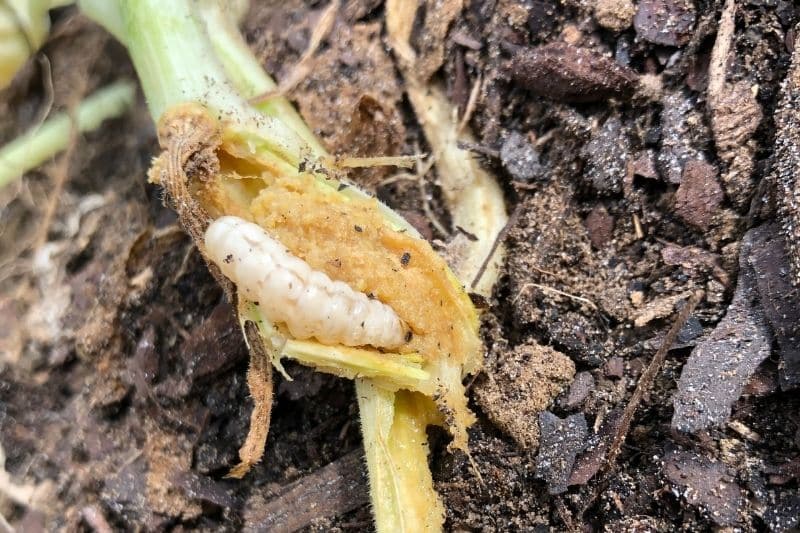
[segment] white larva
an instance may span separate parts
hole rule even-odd
[[[205,245],[208,256],[237,287],[243,297],[257,303],[266,318],[275,323],[283,323],[295,339],[315,338],[324,344],[340,344],[350,346],[370,345],[382,348],[395,348],[405,343],[407,331],[402,321],[390,306],[354,290],[346,283],[331,280],[326,274],[314,270],[303,260],[293,255],[259,226],[234,216],[224,216],[212,222],[205,233]]]

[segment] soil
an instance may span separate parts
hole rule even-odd
[[[471,458],[448,452],[445,432],[431,428],[431,470],[445,505],[448,531],[625,531],[705,530],[790,531],[800,527],[800,342],[797,287],[789,282],[799,246],[781,228],[790,226],[775,177],[777,141],[793,137],[777,119],[800,23],[800,10],[789,0],[738,1],[732,25],[719,24],[727,6],[711,0],[546,0],[462,2],[428,0],[412,37],[429,76],[444,83],[478,138],[471,151],[501,180],[512,222],[505,239],[506,263],[484,315],[485,369],[470,382],[471,407],[479,418],[470,431]],[[242,481],[225,478],[245,437],[252,405],[246,386],[247,351],[228,303],[157,188],[144,181],[158,146],[142,97],[130,113],[76,139],[70,151],[0,192],[0,485],[0,516],[18,530],[181,530],[368,531],[372,529],[353,383],[287,363],[292,382],[277,376],[275,404],[265,457]],[[403,80],[385,37],[384,7],[379,0],[346,0],[305,75],[288,96],[333,153],[362,156],[425,153],[425,138],[403,93]],[[112,80],[135,74],[122,46],[71,8],[55,11],[52,37],[0,97],[0,137],[4,142]],[[292,74],[327,3],[308,0],[254,2],[242,30],[267,69],[279,80]],[[439,247],[451,231],[433,170],[419,183],[380,169],[355,172],[353,178],[408,218]],[[728,38],[731,52],[717,62],[714,51]],[[475,106],[467,104],[475,81],[482,83]],[[438,220],[432,223],[421,206],[428,202]]]

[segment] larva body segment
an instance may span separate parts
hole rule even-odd
[[[371,345],[382,348],[395,348],[405,343],[406,327],[391,307],[354,290],[346,283],[331,280],[326,274],[314,270],[303,260],[293,255],[259,226],[234,216],[224,216],[210,224],[204,237],[207,255],[237,287],[242,296],[257,303],[265,317],[274,323],[284,323],[292,336],[298,339],[315,338],[323,344],[339,344],[349,346]]]

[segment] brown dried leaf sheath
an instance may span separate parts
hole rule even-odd
[[[239,451],[240,463],[231,469],[227,477],[240,479],[248,472],[253,465],[259,462],[264,453],[266,440],[269,431],[273,392],[272,369],[270,359],[264,347],[256,325],[251,322],[246,322],[245,331],[250,349],[250,364],[247,375],[248,387],[254,402],[254,408],[251,414],[249,431],[244,444]]]
[[[220,133],[218,125],[196,106],[187,105],[172,112],[169,119],[160,124],[158,134],[160,145],[164,151],[154,161],[148,173],[149,181],[163,186],[184,228],[198,247],[215,279],[230,297],[234,294],[233,287],[229,280],[221,274],[215,265],[207,259],[201,245],[210,219],[206,211],[192,196],[188,187],[189,179],[188,174],[195,174],[201,179],[206,179],[219,171],[219,163],[214,152],[220,141]]]
[[[215,151],[220,141],[219,126],[197,107],[187,106],[172,114],[159,128],[159,139],[163,152],[154,162],[149,172],[149,180],[163,186],[177,213],[184,228],[206,258],[202,245],[205,231],[210,221],[207,211],[193,198],[189,189],[189,174],[201,180],[208,179],[219,171],[219,164]],[[240,462],[229,472],[228,477],[242,478],[263,456],[270,423],[273,389],[271,364],[255,325],[249,321],[245,326],[250,354],[250,364],[247,377],[248,386],[254,403],[248,434],[244,444],[239,450]],[[211,261],[206,260],[209,270],[233,302],[236,289]]]

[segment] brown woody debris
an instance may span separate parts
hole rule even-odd
[[[687,43],[690,39],[696,18],[694,6],[692,0],[640,0],[634,20],[634,26],[639,37],[652,43],[669,46],[681,46]]]
[[[178,472],[174,474],[171,480],[174,484],[182,488],[186,495],[193,500],[208,502],[221,507],[232,508],[240,506],[240,501],[233,494],[235,485],[231,483],[219,482],[210,477],[204,476],[192,471],[186,472]]]
[[[616,378],[622,378],[624,374],[624,360],[619,357],[612,357],[605,365],[604,371],[607,377]]]
[[[191,382],[219,374],[247,356],[247,349],[238,322],[235,317],[234,310],[230,304],[224,302],[217,305],[206,319],[190,331],[189,337],[181,348],[181,360],[187,361],[189,365],[188,372]]]
[[[627,173],[627,165],[630,158],[630,140],[618,116],[610,116],[602,126],[593,132],[591,138],[582,151],[582,155],[586,158],[587,162],[583,178],[590,183],[595,190],[604,195],[611,195],[619,193],[622,189],[623,180]]]
[[[779,375],[782,389],[789,390],[800,386],[800,288],[792,286],[790,279],[790,271],[785,243],[776,226],[772,224],[753,229],[754,238],[749,263],[757,274],[756,279],[761,306],[777,342],[780,358]]]
[[[517,51],[506,67],[511,78],[522,86],[536,94],[556,100],[568,102],[592,102],[616,98],[626,100],[633,96],[637,86],[637,76],[634,71],[618,64],[608,57],[592,50],[557,42],[533,48],[524,48]]]
[[[775,119],[777,128],[774,180],[777,184],[777,194],[780,207],[783,230],[786,239],[787,249],[793,271],[792,283],[796,286],[800,286],[800,184],[797,171],[800,166],[800,107],[800,31],[794,43],[791,69],[784,84],[781,103],[777,110]]]
[[[711,127],[716,144],[719,158],[727,167],[721,176],[728,196],[734,204],[740,207],[749,205],[755,183],[751,177],[754,167],[754,156],[758,145],[753,137],[762,119],[762,112],[755,95],[752,82],[741,81],[734,84],[725,84],[717,98],[708,100],[711,111]]]
[[[661,141],[661,147],[657,157],[657,166],[660,173],[667,182],[676,184],[681,182],[684,167],[689,160],[703,160],[703,154],[695,145],[695,137],[705,138],[707,134],[705,130],[703,116],[697,109],[697,105],[691,98],[680,91],[672,91],[664,94],[661,102],[663,107],[661,115],[662,132]]]
[[[239,324],[236,319],[232,306],[226,302],[221,302],[212,311],[210,315],[188,332],[188,337],[180,348],[180,358],[186,365],[185,371],[178,376],[171,376],[161,384],[156,386],[159,393],[173,398],[186,397],[198,383],[205,382],[228,369],[247,356],[247,347],[244,341]],[[158,361],[146,362],[142,360],[135,363],[139,368],[133,367],[147,380],[153,380]],[[147,387],[142,379],[137,385]],[[142,339],[145,348],[147,344],[146,339]],[[153,370],[148,371],[147,366]]]
[[[314,521],[323,517],[334,517],[368,504],[369,500],[366,470],[360,449],[349,453],[333,462],[283,488],[280,495],[266,502],[260,491],[256,491],[246,504],[244,514],[244,531],[268,531],[289,533],[306,528]]]
[[[744,504],[741,490],[734,480],[732,475],[723,464],[711,460],[692,451],[673,450],[668,452],[664,460],[664,472],[668,480],[678,488],[682,497],[691,505],[695,506],[708,515],[710,519],[720,526],[729,526],[739,523],[738,511]]]
[[[552,401],[573,378],[575,371],[574,363],[567,357],[551,348],[537,344],[528,344],[516,348],[497,364],[496,368],[488,370],[488,379],[476,387],[476,398],[479,405],[495,425],[514,439],[521,448],[535,450],[539,444],[539,429],[537,424],[531,423]]]
[[[748,382],[743,390],[743,396],[765,397],[777,393],[780,389],[779,377],[777,365],[767,361],[761,365]]]
[[[722,267],[721,257],[717,254],[711,252],[702,248],[693,246],[681,246],[669,243],[664,245],[661,251],[662,258],[665,264],[673,266],[681,266],[687,273],[706,272],[710,271],[723,285],[728,286],[730,282],[728,274]]]
[[[568,409],[575,409],[581,405],[595,388],[595,380],[591,373],[587,371],[582,371],[577,373],[574,380],[570,386],[567,396],[562,400],[562,406]]]
[[[605,466],[613,467],[624,442],[628,435],[635,414],[646,392],[650,391],[669,350],[674,343],[699,302],[704,295],[702,291],[696,291],[677,314],[671,327],[664,337],[658,349],[641,375],[633,393],[623,408],[618,408],[610,413],[594,436],[588,450],[577,458],[568,482],[569,486],[585,484]]]
[[[660,297],[650,302],[638,313],[634,319],[634,324],[637,328],[642,327],[654,320],[669,316],[673,311],[677,303],[682,301],[689,297],[689,291],[677,294]]]
[[[683,172],[681,183],[676,193],[675,199],[674,210],[684,221],[700,230],[708,230],[714,215],[717,211],[724,198],[723,192],[717,180],[717,170],[713,165],[699,160],[694,160],[686,163]]]
[[[738,3],[733,0],[727,0],[718,23],[717,34],[708,67],[708,79],[707,98],[711,127],[717,147],[718,156],[723,163],[723,172],[722,179],[728,196],[737,207],[742,208],[748,205],[753,191],[754,183],[751,177],[754,167],[753,159],[757,148],[757,143],[753,138],[762,118],[761,108],[756,98],[757,85],[745,80],[732,83],[727,82],[729,65],[743,62],[735,57],[731,58],[735,33],[735,17]]]
[[[739,398],[745,385],[763,360],[770,355],[772,339],[763,311],[757,301],[756,276],[748,262],[756,235],[752,229],[744,236],[740,258],[740,273],[735,293],[726,315],[710,335],[695,347],[683,369],[674,398],[674,413],[671,426],[681,431],[693,433],[724,423],[730,415],[733,403]]]
[[[635,175],[650,179],[656,180],[660,178],[656,166],[656,158],[655,153],[651,150],[646,150],[639,155],[633,162],[633,170]]]

